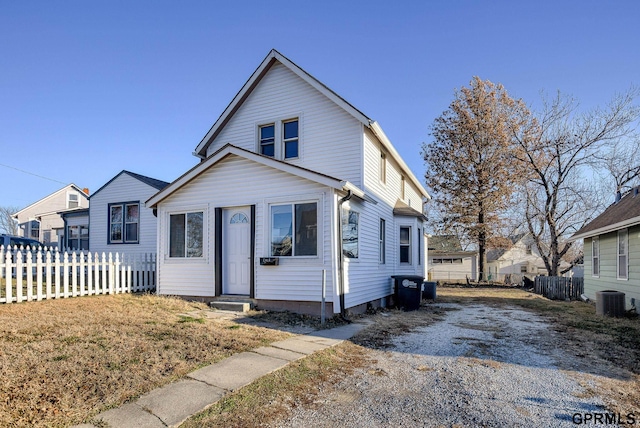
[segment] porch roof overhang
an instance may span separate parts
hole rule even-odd
[[[215,165],[227,157],[233,155],[270,167],[326,186],[341,192],[346,192],[350,191],[355,196],[367,202],[378,203],[366,194],[362,189],[350,182],[333,177],[305,168],[246,150],[230,144],[227,144],[174,181],[147,200],[145,204],[147,208],[157,208],[158,204],[196,178],[202,173]]]
[[[398,200],[393,210],[393,215],[396,216],[415,217],[424,221],[427,221],[428,219],[424,214],[411,207],[402,201]]]

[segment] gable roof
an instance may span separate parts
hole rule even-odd
[[[273,65],[277,62],[281,64],[328,98],[365,126],[370,129],[411,181],[425,198],[431,199],[425,188],[415,176],[396,150],[377,122],[371,119],[324,84],[273,48],[235,96],[195,149],[194,155],[204,158],[208,147],[212,144],[216,137],[257,86]]]
[[[12,213],[12,217],[17,219],[22,212],[27,210],[47,200],[57,196],[57,195],[70,189],[76,190],[76,191],[87,199],[88,199],[88,195],[80,188],[76,184],[70,183],[62,188],[44,197],[13,214]]]
[[[635,225],[640,224],[640,186],[631,190],[623,197],[619,201],[612,204],[602,213],[575,233],[570,239],[570,241],[598,235]]]
[[[201,174],[227,157],[233,155],[285,172],[322,184],[337,190],[351,191],[353,195],[361,199],[371,202],[376,203],[373,199],[366,195],[361,189],[349,182],[279,160],[253,152],[228,144],[194,167],[154,195],[146,201],[146,207],[155,208],[159,203],[190,182]]]
[[[89,199],[97,194],[115,180],[123,174],[126,174],[157,190],[161,190],[170,183],[164,181],[145,176],[138,174],[125,170],[123,170],[98,189],[97,191],[93,193]]]
[[[522,233],[510,236],[505,240],[509,243],[507,247],[503,247],[491,248],[487,250],[486,255],[487,262],[496,261],[501,257],[521,240],[529,233]]]

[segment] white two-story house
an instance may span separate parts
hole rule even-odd
[[[277,51],[272,50],[262,62],[197,146],[194,152],[202,161],[148,200],[146,206],[155,210],[158,218],[158,293],[205,298],[231,295],[251,297],[260,308],[319,314],[323,293],[323,276],[328,313],[353,312],[384,304],[393,292],[392,275],[426,275],[427,249],[423,204],[431,197],[396,151],[378,124]]]

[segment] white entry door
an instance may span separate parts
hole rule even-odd
[[[250,288],[251,230],[250,207],[238,207],[236,208],[224,209],[223,224],[223,250],[222,254],[223,262],[223,294],[250,295]]]

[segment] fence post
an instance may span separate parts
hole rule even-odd
[[[75,251],[73,251],[72,254],[72,263],[71,267],[72,271],[72,297],[76,297],[78,295],[77,284],[78,286],[77,275],[78,270],[77,261],[77,256]]]
[[[120,288],[120,264],[119,253],[116,253],[115,256],[114,271],[113,275],[115,280],[115,293],[117,294],[121,292],[122,292]]]
[[[6,252],[5,262],[7,275],[6,273],[6,282],[5,293],[6,303],[12,303],[12,284],[13,272],[12,253],[10,250]]]
[[[80,277],[80,296],[84,296],[86,294],[85,291],[85,256],[83,251],[81,250],[79,254],[79,259],[80,264],[79,267],[79,271],[78,273]]]
[[[20,249],[16,254],[16,302],[22,302],[23,276],[23,254]]]
[[[46,298],[50,300],[52,297],[52,258],[51,253],[48,249],[46,252],[45,259],[46,265],[45,263],[46,291]],[[42,280],[42,255],[39,250],[36,260],[37,268],[40,276],[38,278],[36,283],[40,283]]]

